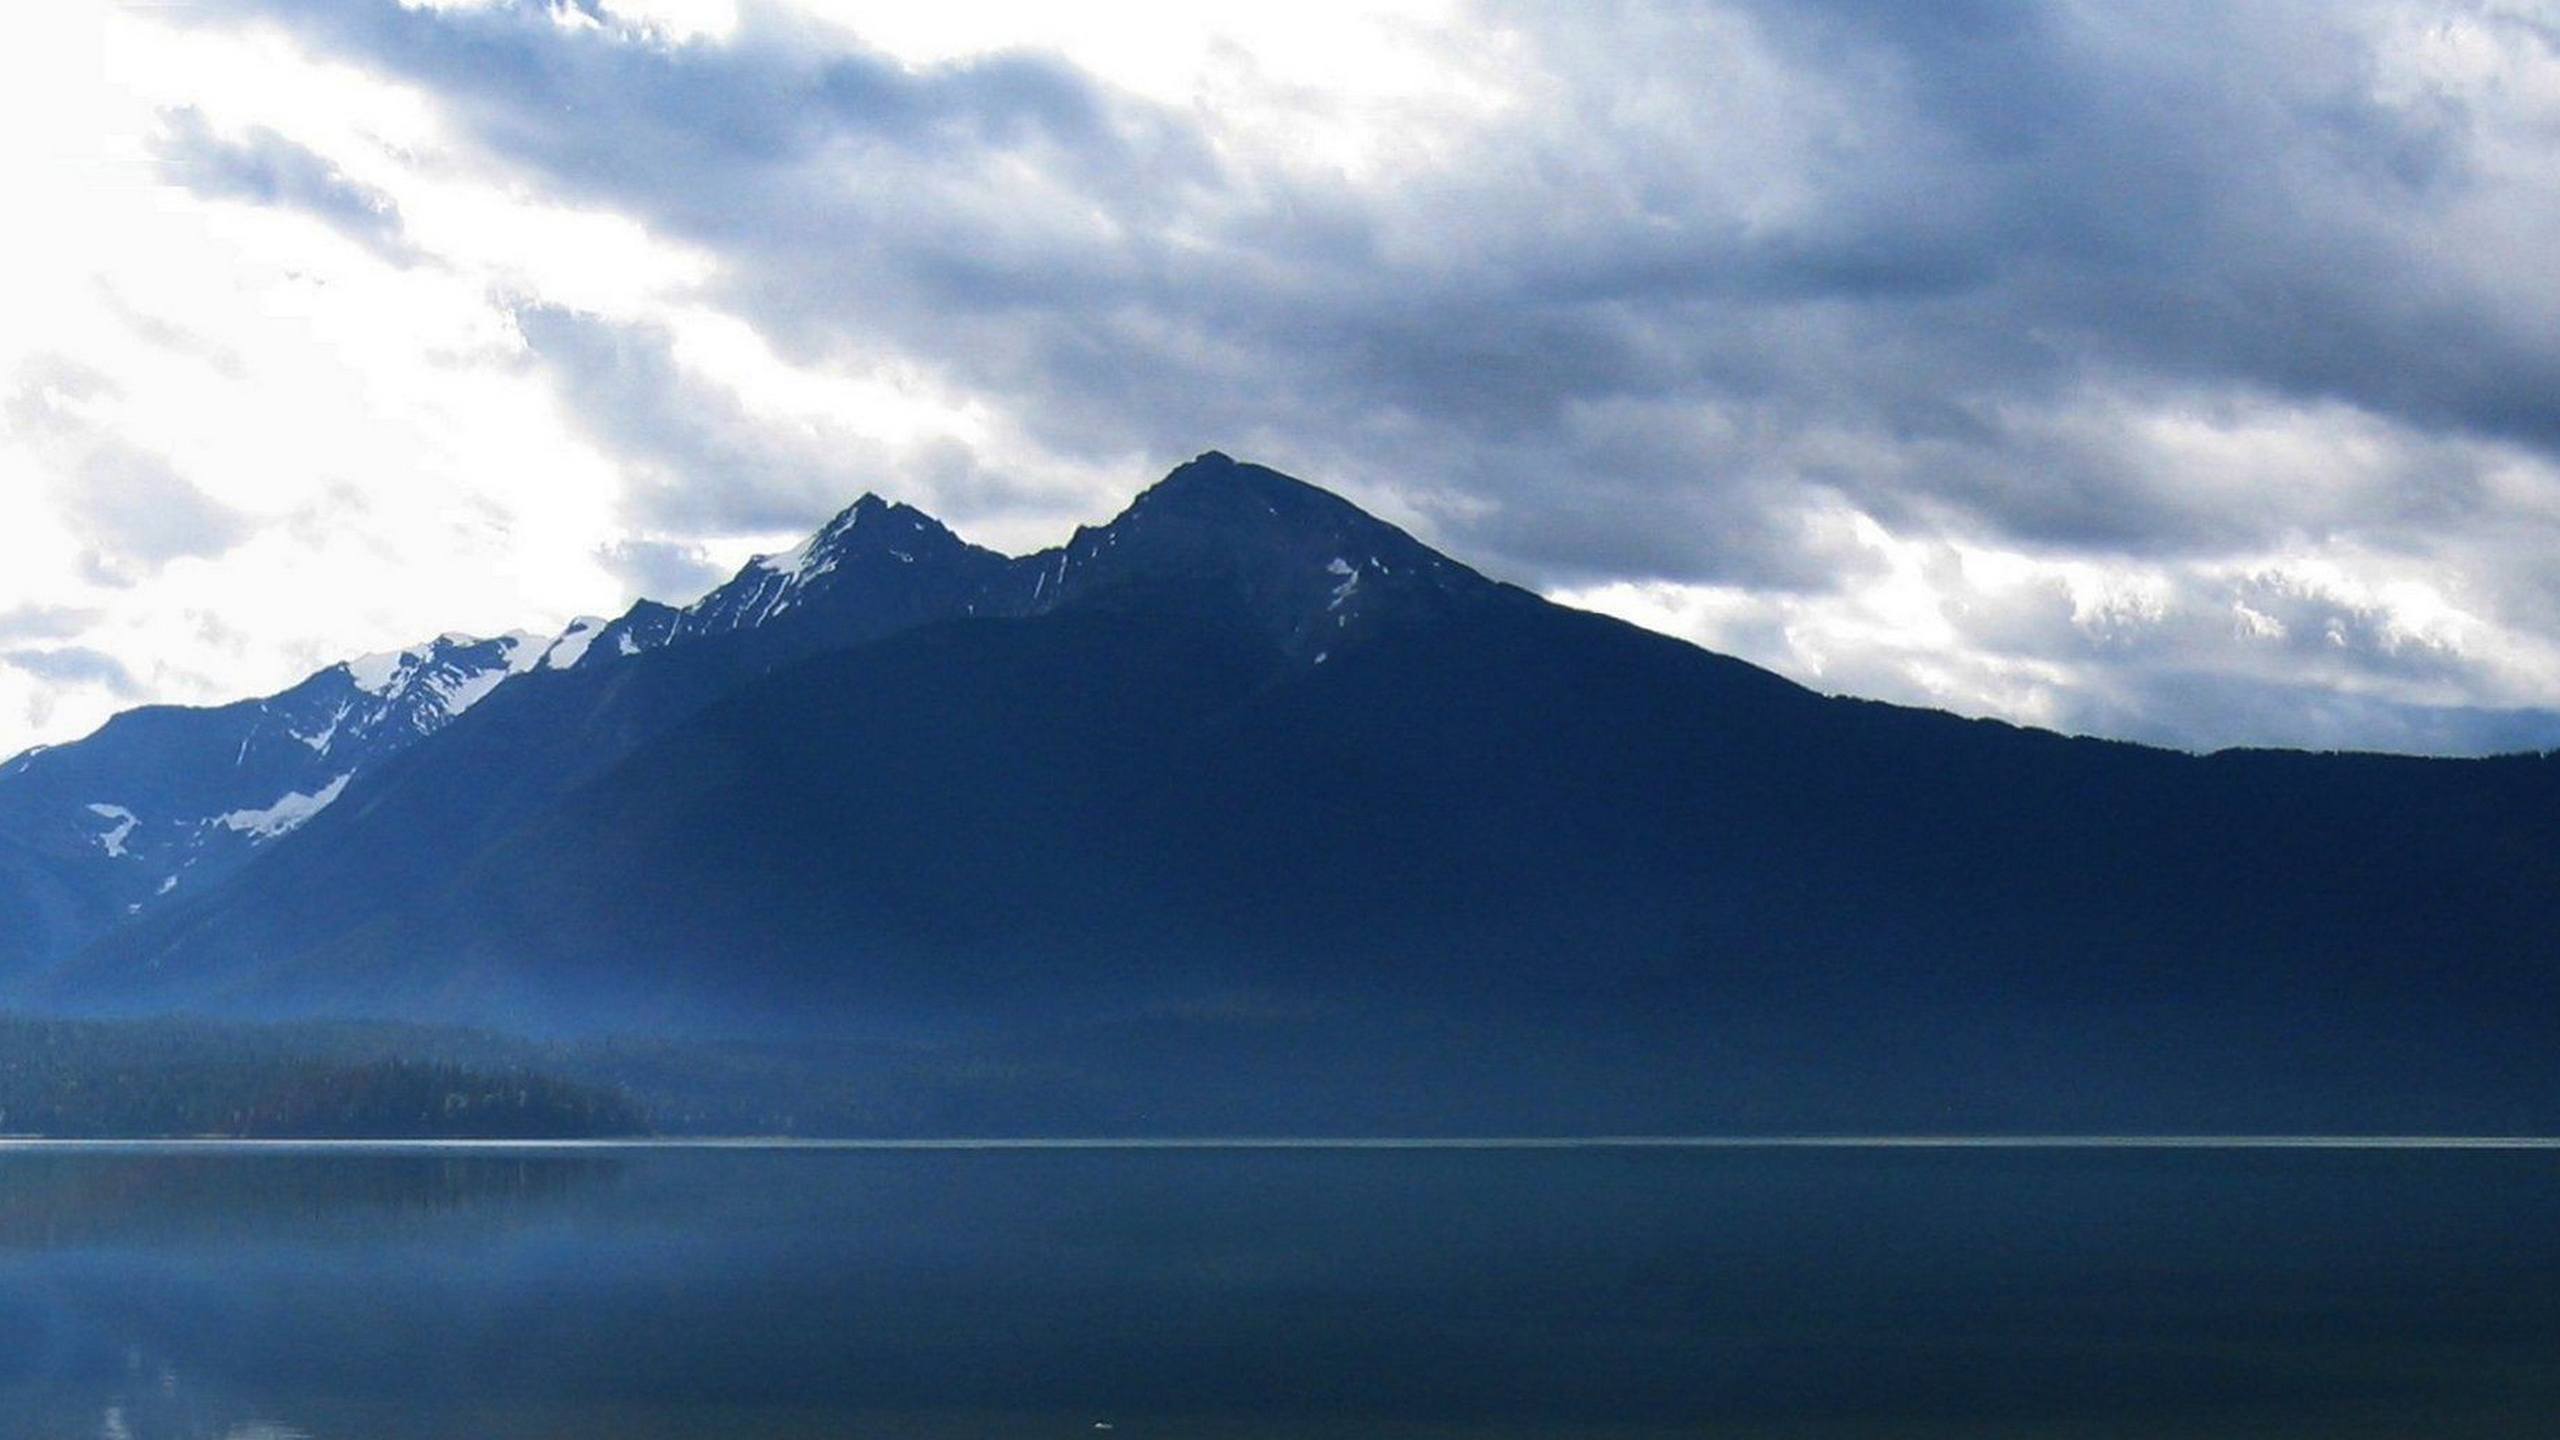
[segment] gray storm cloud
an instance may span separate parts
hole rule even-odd
[[[1397,496],[1447,546],[1549,588],[1657,581],[1748,592],[1768,613],[1733,623],[1783,669],[1797,655],[1782,613],[1874,584],[1884,561],[1832,522],[1852,510],[1909,539],[2147,571],[2158,603],[2108,620],[2044,591],[1997,596],[1949,582],[1943,671],[2043,666],[2051,722],[2202,746],[2236,739],[2471,749],[2560,742],[2516,656],[2560,637],[2553,475],[2560,444],[2560,195],[2547,137],[2560,122],[2553,16],[2529,6],[2270,3],[1760,3],[1480,7],[1467,28],[1513,38],[1504,103],[1382,180],[1223,143],[1203,116],[1117,91],[1056,58],[1020,53],[914,68],[772,7],[747,5],[731,38],[675,44],[612,25],[562,26],[539,4],[439,10],[321,0],[219,0],[190,17],[282,22],[316,48],[430,91],[488,164],[717,255],[716,298],[790,354],[899,353],[992,400],[1048,451],[1077,463],[1228,445]],[[633,476],[635,524],[659,539],[813,518],[878,477],[884,456],[753,433],[749,416],[669,368],[659,340],[538,306],[523,312],[529,348]],[[297,208],[360,236],[397,214],[277,135],[222,143],[179,120],[168,152],[193,185]],[[2421,637],[2370,598],[2271,591],[2254,561],[2309,550],[2459,592],[2482,627]],[[1830,646],[1817,683],[1917,699],[1907,654]]]
[[[94,649],[77,646],[60,646],[51,648],[26,647],[0,650],[0,664],[45,680],[74,685],[97,685],[124,699],[138,698],[144,691],[121,661]]]
[[[395,263],[404,263],[413,255],[403,238],[399,208],[389,196],[349,178],[327,159],[271,129],[258,128],[236,142],[217,135],[199,109],[185,106],[163,115],[164,128],[154,139],[153,151],[171,180],[204,195],[299,209]]]
[[[57,505],[84,548],[84,565],[93,582],[124,586],[180,557],[221,555],[249,535],[253,527],[247,517],[204,492],[160,454],[120,437],[111,423],[91,413],[90,402],[114,397],[114,381],[76,364],[54,358],[30,364],[0,407],[13,431],[49,452],[64,479],[57,487]]]

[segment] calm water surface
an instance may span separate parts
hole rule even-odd
[[[1659,1437],[2507,1437],[2550,1433],[2560,1409],[2560,1155],[2550,1153],[1973,1151],[180,1153],[0,1151],[0,1439],[650,1440],[654,1437]]]

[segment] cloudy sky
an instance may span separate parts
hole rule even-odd
[[[1754,659],[1817,687],[2196,747],[2263,742],[2466,752],[2560,743],[2560,0],[2046,0],[1725,0],[1721,3],[1061,4],[819,0],[45,0],[0,24],[0,753],[77,736],[116,708],[272,691],[329,660],[453,630],[547,629],[645,594],[679,600],[873,488],[1009,551],[1051,543],[1210,446],[1330,484],[1485,570]]]

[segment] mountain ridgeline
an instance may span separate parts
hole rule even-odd
[[[922,513],[867,496],[791,553],[759,560],[691,608],[651,605],[507,651],[498,680],[356,763],[288,727],[319,767],[225,771],[244,711],[144,712],[0,772],[0,904],[51,927],[8,956],[7,1006],[69,1015],[446,1024],[585,1046],[629,1036],[788,1053],[772,1084],[824,1089],[873,1131],[1066,1133],[1897,1130],[2505,1130],[2559,1125],[2560,762],[2236,752],[2197,756],[1815,694],[1753,667],[1489,580],[1322,490],[1213,452],[1174,471],[1110,523],[1020,559],[970,546]],[[245,794],[321,796],[252,845],[103,891],[80,879],[144,841],[184,846]],[[206,738],[118,751],[197,719]],[[108,848],[99,804],[142,817]]]

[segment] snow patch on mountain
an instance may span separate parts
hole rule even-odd
[[[514,632],[500,638],[502,653],[500,664],[477,670],[454,669],[454,673],[437,673],[426,682],[429,692],[437,697],[446,718],[457,717],[472,708],[505,681],[540,665],[545,649],[534,635],[524,632]]]
[[[449,632],[426,645],[361,657],[343,665],[357,690],[394,704],[422,693],[434,702],[412,716],[413,727],[424,733],[472,708],[508,678],[538,668],[568,635],[549,642],[527,631],[514,631],[490,640]],[[494,664],[471,654],[495,646]]]
[[[414,666],[419,652],[413,649],[382,652],[361,656],[343,663],[357,689],[378,696],[389,696]]]
[[[139,823],[132,811],[120,806],[101,803],[91,803],[85,807],[93,815],[114,822],[112,829],[96,838],[96,842],[110,858],[124,858],[127,853],[126,843]]]
[[[307,734],[300,731],[289,731],[293,738],[307,746],[317,755],[325,756],[343,724],[352,712],[354,706],[342,703],[336,706],[331,713],[327,724],[316,733]]]
[[[608,623],[603,617],[583,616],[574,620],[542,653],[538,668],[567,671],[579,664]],[[622,638],[627,646],[630,642],[627,633]]]
[[[316,793],[289,792],[265,809],[235,811],[216,817],[210,823],[263,840],[277,838],[298,828],[323,811],[339,797],[354,772],[350,771],[339,775]]]
[[[784,576],[787,582],[805,583],[832,572],[838,564],[839,555],[824,543],[852,527],[848,524],[839,529],[831,528],[816,532],[788,551],[755,558],[751,563],[754,568]]]
[[[1327,567],[1328,573],[1341,578],[1339,583],[1331,588],[1328,610],[1337,610],[1349,600],[1360,583],[1360,571],[1341,557],[1335,557]]]
[[[470,709],[516,672],[505,669],[493,669],[457,676],[440,676],[428,681],[428,690],[436,696],[446,717],[458,716]]]

